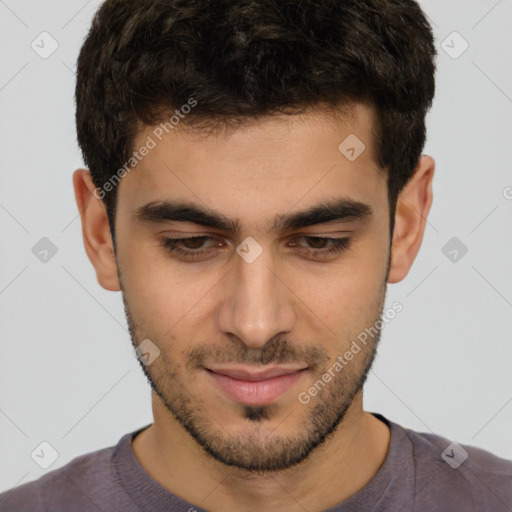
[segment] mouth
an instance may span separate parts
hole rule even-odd
[[[276,366],[262,370],[248,367],[228,366],[215,368],[204,368],[216,386],[220,388],[223,393],[236,402],[247,405],[258,406],[271,404],[292,387],[308,370],[308,366],[292,367]]]

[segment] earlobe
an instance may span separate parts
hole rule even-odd
[[[432,185],[435,167],[435,162],[430,156],[422,155],[412,177],[398,196],[395,217],[395,224],[391,252],[391,263],[388,278],[388,283],[395,283],[403,280],[408,273],[419,251],[422,242],[428,216],[433,198]]]
[[[105,204],[95,192],[96,188],[93,182],[89,171],[85,169],[77,169],[73,175],[73,183],[76,201],[80,215],[82,226],[82,233],[85,250],[96,272],[97,280],[102,287],[110,291],[117,291],[121,289],[118,275],[115,255]]]

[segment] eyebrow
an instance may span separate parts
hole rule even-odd
[[[153,201],[138,208],[135,213],[135,217],[139,222],[156,223],[172,221],[181,222],[188,222],[220,230],[234,234],[238,233],[240,229],[239,221],[230,218],[212,209],[186,201],[176,200],[167,200],[165,201]],[[298,229],[318,224],[334,222],[347,222],[369,218],[374,212],[368,204],[346,198],[340,198],[323,201],[304,210],[283,215],[278,215],[268,232],[282,232],[292,229]]]

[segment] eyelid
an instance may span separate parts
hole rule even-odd
[[[293,248],[300,247],[299,254],[292,255],[295,257],[308,260],[319,263],[333,260],[336,256],[340,255],[351,248],[352,241],[352,237],[336,237],[305,235],[297,235],[291,238]],[[167,236],[161,239],[160,244],[172,257],[185,263],[205,262],[215,258],[215,245],[204,248],[188,249],[180,245],[180,243],[196,239],[205,239],[205,241],[216,241],[216,238],[208,235],[196,235],[189,237],[184,237],[176,238]],[[302,239],[326,240],[329,245],[323,248],[314,248],[302,245],[295,241]]]
[[[225,242],[226,237],[210,233],[195,233],[191,234],[181,233],[177,236],[169,236],[165,233],[162,238],[162,243],[168,240],[181,241],[185,241],[198,238],[204,238],[205,242],[215,242],[224,244]],[[326,233],[307,233],[302,232],[291,235],[284,237],[287,240],[294,241],[298,239],[309,238],[340,240],[348,237],[345,235],[353,233],[345,231],[341,232],[337,231],[338,232]],[[242,240],[234,244],[235,248],[244,241]],[[227,242],[225,245],[230,245]],[[177,235],[178,233],[173,234]]]

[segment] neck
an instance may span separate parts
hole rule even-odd
[[[355,398],[341,423],[331,437],[314,451],[303,462],[285,470],[262,474],[257,474],[227,466],[211,458],[181,426],[153,392],[153,405],[154,423],[135,438],[133,448],[136,458],[151,477],[171,492],[191,503],[212,511],[236,510],[242,512],[265,510],[269,512],[282,511],[324,510],[342,502],[361,489],[371,480],[385,460],[390,440],[389,429],[384,423],[362,409],[362,392]]]

